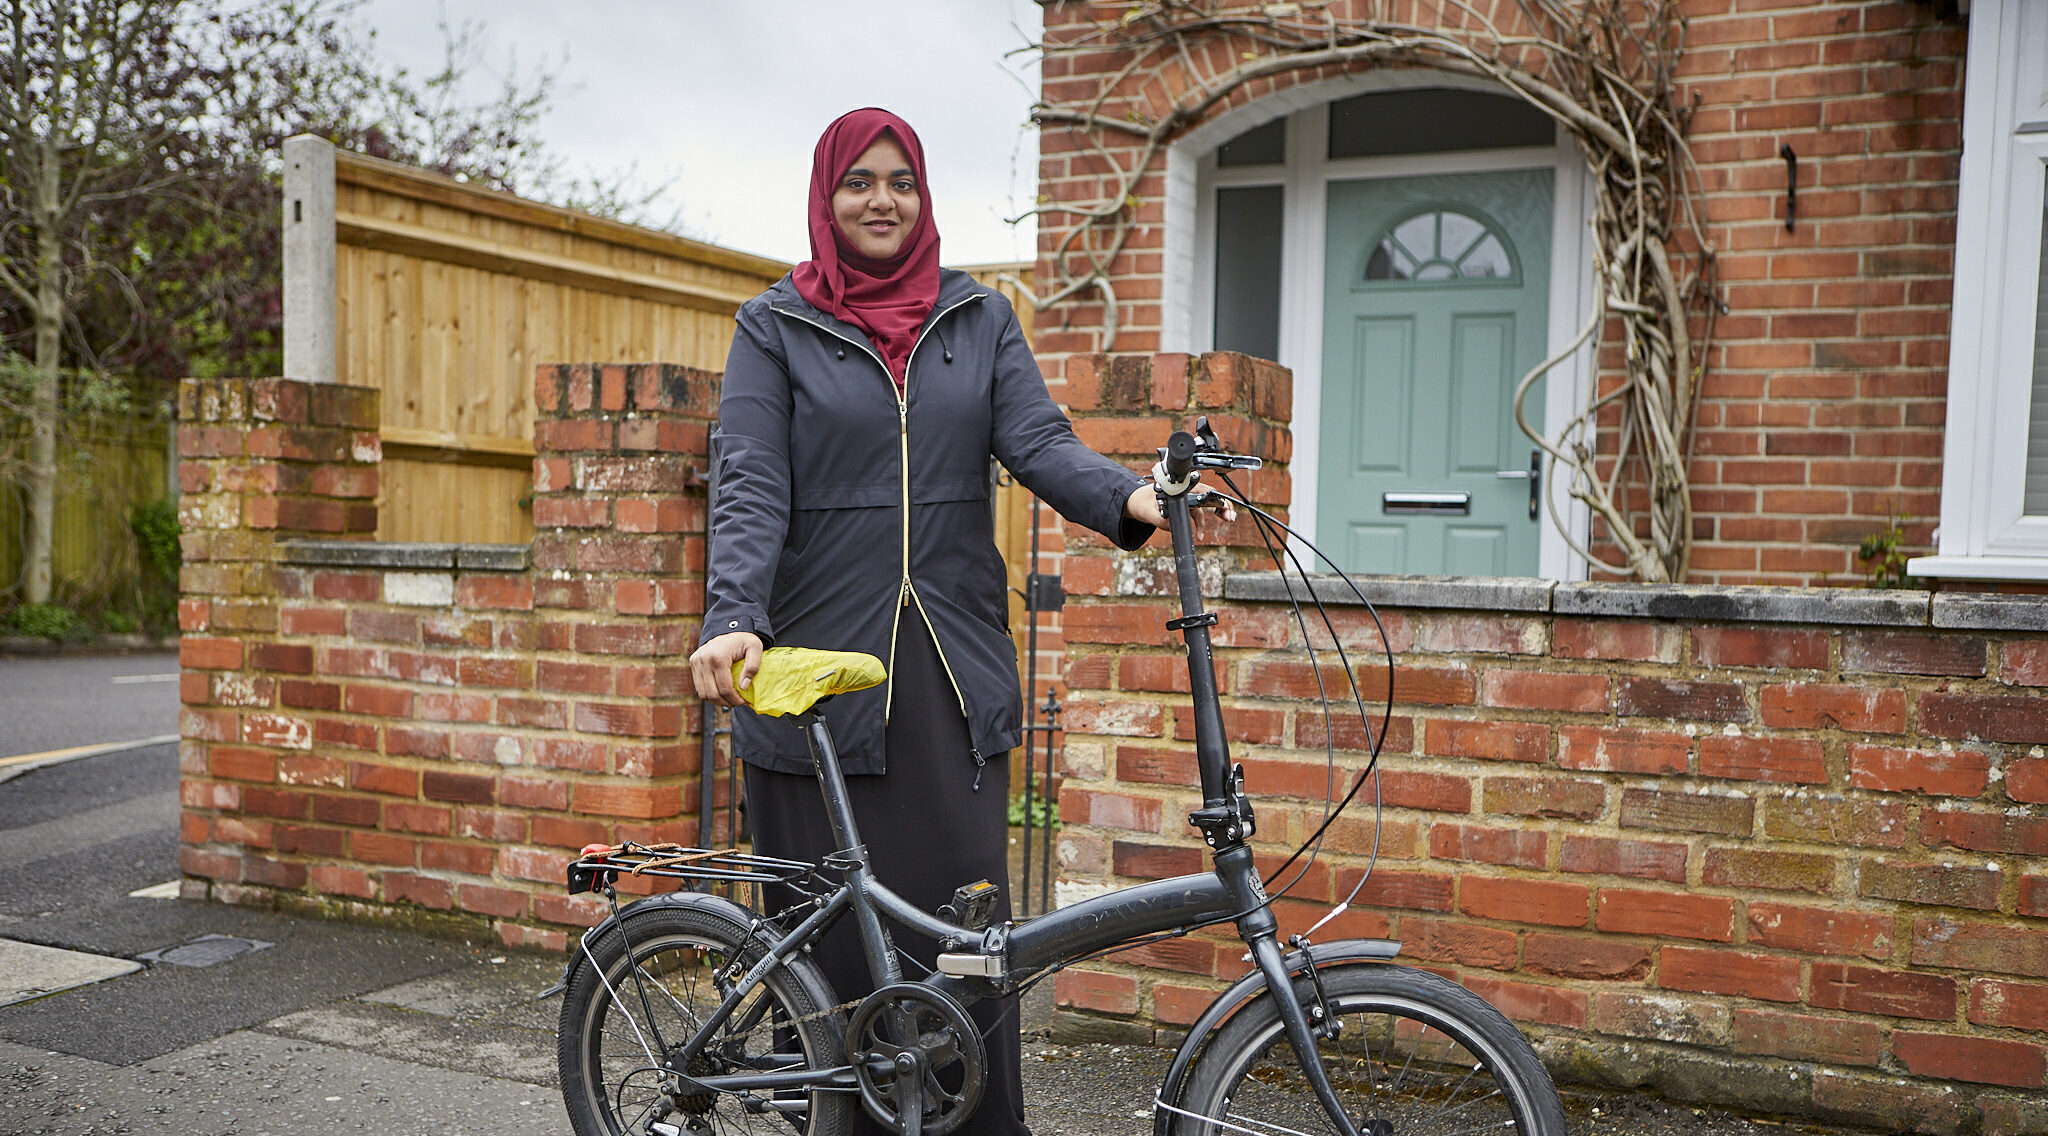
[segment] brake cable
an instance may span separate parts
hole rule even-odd
[[[1249,511],[1268,551],[1278,567],[1317,680],[1325,724],[1328,769],[1335,770],[1334,721],[1325,683],[1308,632],[1306,617],[1287,572],[1288,561],[1306,583],[1308,575],[1298,556],[1283,541],[1277,548],[1270,534],[1274,528],[1294,538],[1335,571],[1373,620],[1387,664],[1387,687],[1380,730],[1375,733],[1347,653],[1329,612],[1312,584],[1306,588],[1345,670],[1367,737],[1370,757],[1341,800],[1333,806],[1326,795],[1324,820],[1265,881],[1269,885],[1306,853],[1312,865],[1318,857],[1322,838],[1355,798],[1368,779],[1373,781],[1375,818],[1372,847],[1367,866],[1348,895],[1302,934],[1304,938],[1346,911],[1374,870],[1378,859],[1383,800],[1375,773],[1391,720],[1394,697],[1394,659],[1390,640],[1376,607],[1329,556],[1284,522],[1249,502],[1225,470],[1216,471],[1233,494],[1206,491]],[[1055,964],[1019,984],[1016,994],[1020,994],[1069,966],[1185,936],[1205,928],[1236,920],[1250,912],[1238,912],[1122,942]],[[1266,908],[1302,878],[1310,865],[1306,865],[1283,888],[1273,889],[1253,911]]]

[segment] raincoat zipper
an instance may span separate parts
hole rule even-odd
[[[909,530],[911,515],[907,409],[907,377],[919,347],[944,318],[955,310],[985,297],[979,291],[939,310],[920,332],[905,363],[905,387],[898,389],[885,362],[868,341],[844,334],[834,328],[788,309],[770,306],[774,312],[813,326],[864,351],[880,368],[895,394],[899,412],[899,464],[901,500],[901,574],[899,597],[892,620],[888,665],[890,679],[885,696],[884,719],[886,725],[893,708],[895,658],[902,611],[914,604],[929,633],[964,717],[969,717],[964,693],[949,663],[932,622],[916,592],[910,573],[910,545]],[[969,752],[976,765],[974,788],[978,791],[985,758],[976,747]]]

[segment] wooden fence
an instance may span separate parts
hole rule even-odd
[[[137,568],[135,544],[129,530],[129,515],[134,507],[160,501],[175,494],[168,421],[157,419],[122,424],[60,446],[57,507],[53,523],[52,570],[58,600],[93,600],[113,578]],[[17,588],[23,576],[27,517],[25,499],[12,489],[0,489],[0,600],[19,598]],[[25,428],[16,423],[0,422],[0,432]]]
[[[398,164],[341,152],[319,139],[301,136],[286,144],[286,375],[376,388],[382,392],[382,460],[377,539],[391,541],[522,543],[532,538],[533,378],[536,365],[572,361],[659,362],[722,370],[738,305],[783,276],[789,264],[487,190]],[[1016,589],[1029,571],[1029,494],[1008,485],[998,490],[998,539]],[[965,269],[1012,300],[1028,337],[1032,329],[1029,264],[989,264]],[[1021,628],[1022,602],[1013,594],[1012,625]]]
[[[374,387],[382,391],[384,460],[378,538],[387,540],[521,542],[531,538],[532,386],[536,364],[568,361],[669,362],[714,369],[722,367],[737,306],[788,271],[783,263],[466,185],[402,165],[335,151],[319,139],[295,138],[286,146],[286,371],[296,377]]]
[[[377,538],[400,541],[523,542],[531,538],[532,389],[535,365],[570,361],[661,362],[720,370],[729,346],[735,309],[790,269],[785,263],[483,189],[402,165],[340,152],[318,139],[301,136],[286,145],[286,372],[293,377],[374,387],[382,391],[384,449]],[[1007,488],[999,494],[1005,555],[1019,586],[1028,567],[1028,496]],[[1030,333],[1031,306],[1015,283],[999,283],[1001,274],[1029,283],[1029,266],[1001,264],[968,269],[1010,297]]]

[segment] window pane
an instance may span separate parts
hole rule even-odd
[[[1219,167],[1236,167],[1283,163],[1285,159],[1285,136],[1286,118],[1283,116],[1251,130],[1225,143],[1219,148],[1217,158]]]
[[[1519,98],[1464,90],[1429,89],[1384,92],[1356,96],[1330,104],[1328,158],[1341,158],[1510,147],[1551,145],[1556,137],[1553,118]]]
[[[1214,348],[1238,351],[1269,360],[1277,359],[1283,196],[1281,186],[1218,188],[1217,203]]]
[[[1512,266],[1505,249],[1500,241],[1492,234],[1487,234],[1472,251],[1466,254],[1459,262],[1459,276],[1466,278],[1504,278],[1512,275]]]
[[[1499,234],[1492,232],[1480,219],[1452,210],[1421,212],[1402,221],[1375,243],[1364,270],[1365,281],[1445,281],[1466,280],[1499,281],[1515,275],[1510,253]]]
[[[1409,280],[1414,274],[1413,260],[1395,243],[1391,236],[1378,243],[1368,261],[1365,278],[1369,280]]]
[[[2037,270],[2036,302],[2033,339],[2030,420],[2023,512],[2031,516],[2048,515],[2048,200],[2044,200],[2041,249]]]

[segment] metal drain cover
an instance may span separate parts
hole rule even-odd
[[[207,934],[178,945],[151,951],[136,956],[139,960],[198,968],[208,967],[235,959],[249,953],[271,948],[273,943],[217,934]]]

